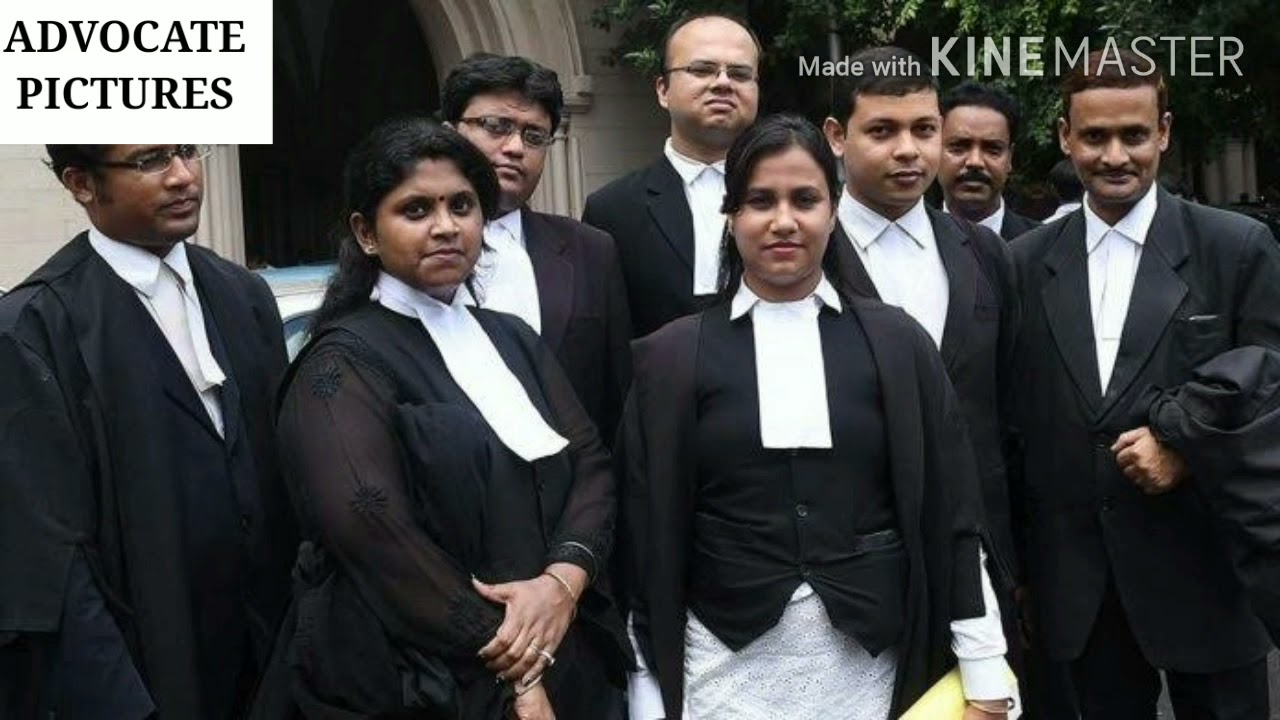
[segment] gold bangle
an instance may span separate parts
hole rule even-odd
[[[543,675],[540,673],[526,685],[518,682],[513,684],[514,696],[519,697],[525,694],[531,690],[541,682]]]
[[[575,605],[578,601],[578,597],[573,591],[571,585],[558,573],[552,570],[545,570],[543,574],[551,577],[556,580],[568,595],[571,600]]]
[[[966,704],[985,713],[992,714],[1006,714],[1013,708],[1015,704],[1011,697],[997,700],[966,700]]]

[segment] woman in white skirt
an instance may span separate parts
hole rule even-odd
[[[898,716],[959,661],[967,699],[966,718],[1003,718],[1011,697],[998,612],[981,559],[981,504],[972,454],[943,365],[929,336],[901,310],[847,293],[830,244],[839,189],[836,160],[818,130],[800,117],[766,117],[739,137],[727,156],[720,303],[701,313],[675,321],[635,344],[635,377],[620,437],[619,464],[625,470],[622,526],[631,578],[631,632],[643,666],[630,685],[632,720],[881,719]]]

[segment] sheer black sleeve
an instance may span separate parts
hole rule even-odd
[[[603,444],[596,428],[582,407],[569,381],[546,344],[535,340],[538,371],[547,402],[556,421],[556,428],[569,442],[568,451],[573,471],[573,485],[567,502],[549,546],[547,563],[568,562],[583,567],[592,582],[605,567],[612,548],[617,504],[615,479],[613,475],[610,454]]]
[[[394,396],[385,374],[356,348],[342,342],[322,342],[304,357],[282,403],[279,427],[282,458],[302,520],[356,585],[387,631],[403,641],[444,655],[474,659],[476,652],[492,638],[502,619],[502,611],[481,598],[472,588],[468,573],[416,524],[406,485],[394,419]]]

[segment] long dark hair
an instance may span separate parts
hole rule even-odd
[[[740,135],[729,149],[725,166],[725,197],[720,211],[727,216],[735,214],[743,205],[754,169],[762,160],[782,153],[793,147],[799,147],[811,156],[821,170],[826,181],[833,213],[839,202],[841,187],[838,172],[838,162],[825,138],[815,125],[798,115],[782,113],[768,116],[759,120]],[[739,288],[744,269],[743,260],[727,222],[722,236],[721,259],[718,281],[718,301],[730,301]],[[822,260],[823,271],[839,291],[844,287],[837,258],[835,242],[829,242]]]
[[[429,119],[414,117],[389,120],[374,128],[348,155],[343,171],[343,206],[339,222],[334,229],[338,245],[337,269],[328,286],[321,305],[311,324],[312,328],[318,328],[368,301],[381,267],[379,259],[363,252],[350,228],[349,217],[358,212],[373,224],[379,203],[413,172],[419,162],[426,159],[443,159],[451,161],[474,188],[485,220],[493,219],[497,211],[499,184],[490,162],[477,148],[454,130]]]

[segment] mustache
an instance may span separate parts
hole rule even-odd
[[[976,182],[980,182],[988,185],[992,185],[992,180],[989,175],[983,171],[975,169],[971,169],[963,172],[956,177],[956,183]]]

